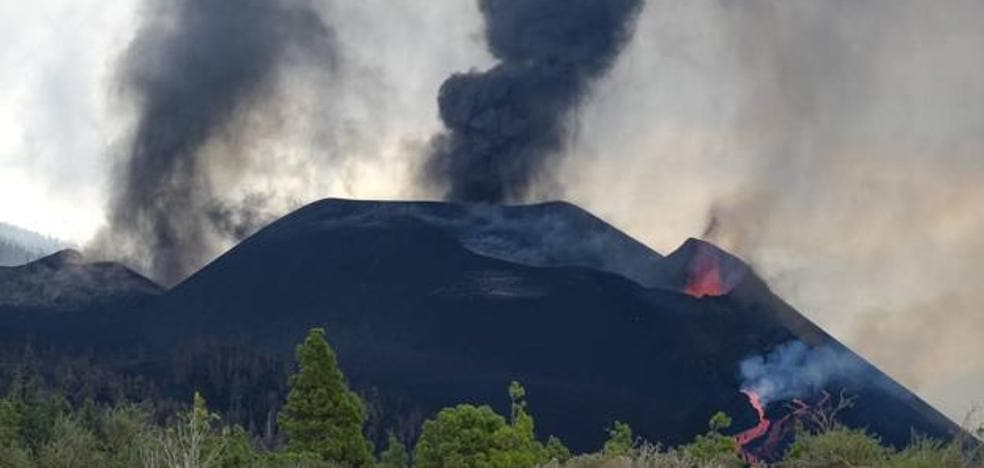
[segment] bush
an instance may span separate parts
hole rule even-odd
[[[7,468],[28,468],[32,466],[31,458],[28,452],[24,449],[14,444],[0,443],[0,466]]]
[[[882,445],[876,436],[869,435],[866,431],[841,427],[837,427],[826,432],[819,433],[799,432],[786,454],[785,459],[787,466],[823,466],[827,467],[870,466],[883,465],[888,462],[892,450]]]
[[[103,416],[97,434],[102,442],[103,449],[108,455],[107,466],[117,468],[125,468],[142,465],[143,453],[150,442],[149,437],[151,431],[149,417],[145,411],[129,403],[107,409]]]
[[[610,457],[617,456],[625,456],[629,455],[633,447],[634,443],[631,427],[626,423],[615,421],[613,427],[608,430],[609,438],[605,443],[603,447],[603,454]]]
[[[906,448],[890,457],[884,465],[886,467],[911,468],[961,468],[966,466],[963,454],[960,449],[959,445],[955,443],[945,444],[939,441],[923,438],[917,438]]]
[[[341,468],[346,467],[333,462],[322,460],[319,454],[307,452],[273,452],[260,455],[258,458],[255,466],[265,468]]]
[[[38,451],[37,464],[39,468],[106,467],[106,456],[100,449],[99,441],[94,434],[70,417],[63,416],[58,418],[52,430],[52,440]]]
[[[387,448],[381,453],[377,464],[377,468],[405,468],[409,467],[409,458],[405,446],[391,431],[388,436],[388,441]]]
[[[737,443],[732,436],[723,435],[721,431],[730,427],[732,423],[732,419],[722,412],[718,412],[713,415],[708,424],[709,429],[707,433],[696,436],[692,443],[678,448],[687,459],[693,460],[705,466],[737,466],[742,464],[737,454]]]
[[[503,448],[498,446],[502,438],[495,435],[507,427],[504,418],[487,406],[459,405],[453,408],[446,408],[440,411],[435,419],[425,422],[414,452],[415,463],[418,468],[504,466]]]
[[[533,418],[526,412],[525,389],[515,380],[508,389],[511,400],[511,424],[507,424],[504,418],[487,406],[459,405],[453,408],[446,408],[439,412],[436,418],[425,422],[414,452],[415,465],[419,468],[446,467],[514,467],[518,468],[538,466],[554,458],[558,460],[570,458],[570,451],[556,438],[551,436],[546,447],[535,439]]]
[[[545,446],[545,458],[548,460],[556,460],[562,463],[568,461],[572,456],[571,451],[562,443],[560,439],[554,436],[550,436]]]

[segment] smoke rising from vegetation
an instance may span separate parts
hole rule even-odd
[[[330,64],[335,54],[332,32],[311,3],[304,0],[251,0],[232,2],[219,0],[166,2],[153,0],[145,5],[141,25],[120,64],[120,86],[135,105],[139,115],[129,151],[120,168],[102,249],[126,248],[153,278],[171,285],[202,265],[202,260],[212,253],[215,238],[240,238],[256,228],[263,214],[262,196],[229,203],[216,188],[219,180],[233,178],[248,163],[241,149],[264,137],[256,131],[276,125],[276,112],[258,108],[266,105],[279,71],[290,54],[299,54],[307,61]]]
[[[961,343],[931,345],[948,323],[984,323],[984,311],[976,292],[983,279],[984,188],[984,57],[979,52],[984,46],[984,3],[960,0],[941,5],[915,1],[829,2],[756,0],[744,2],[652,0],[640,14],[634,38],[582,108],[561,176],[565,197],[611,221],[663,252],[675,248],[685,237],[699,235],[715,220],[708,239],[752,262],[774,290],[830,332],[958,420],[984,393],[984,361],[965,358],[984,354],[982,341],[953,338]],[[917,360],[901,349],[921,349]],[[927,323],[927,327],[910,327],[904,323]],[[948,317],[946,322],[924,317]]]
[[[435,138],[425,177],[447,186],[446,197],[451,200],[493,202],[522,198],[562,148],[566,134],[568,114],[577,106],[592,82],[606,71],[631,33],[635,17],[641,5],[640,0],[480,0],[479,5],[485,20],[485,34],[489,50],[499,62],[489,70],[455,74],[441,85],[439,100],[440,116],[448,131]]]

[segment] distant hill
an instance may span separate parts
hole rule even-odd
[[[842,414],[847,424],[872,430],[894,445],[908,444],[912,430],[937,437],[954,436],[960,429],[923,401],[852,352],[781,300],[740,260],[706,242],[691,239],[665,258],[577,207],[564,203],[503,207],[433,203],[322,200],[299,209],[256,233],[166,293],[119,265],[97,267],[69,253],[5,272],[0,281],[17,291],[61,277],[67,286],[43,289],[58,308],[0,302],[0,332],[30,334],[36,347],[54,356],[87,356],[127,379],[139,374],[144,390],[183,398],[200,389],[214,407],[249,428],[267,428],[282,401],[286,370],[295,345],[311,326],[323,326],[347,376],[370,405],[370,433],[378,439],[390,428],[416,427],[439,408],[459,403],[489,403],[506,414],[505,386],[513,379],[524,383],[541,434],[556,434],[577,451],[597,449],[614,420],[628,422],[639,436],[675,446],[706,430],[709,417],[720,409],[734,417],[736,431],[757,426],[759,417],[742,391],[741,362],[750,356],[765,354],[789,342],[837,350],[857,372],[795,396],[814,402],[824,390],[836,394],[842,389],[859,397],[858,404]],[[117,283],[118,288],[90,288],[86,300],[70,295],[77,270],[120,272],[86,279]],[[787,416],[791,396],[769,403],[764,414],[777,421]],[[121,384],[103,392],[111,396],[135,387]],[[92,305],[113,291],[122,299]]]
[[[10,266],[24,264],[68,247],[67,243],[9,224],[0,222],[0,266]]]

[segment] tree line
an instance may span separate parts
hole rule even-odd
[[[391,431],[384,446],[377,449],[366,435],[367,409],[364,400],[350,389],[322,329],[314,327],[296,349],[297,368],[288,378],[289,392],[276,418],[277,436],[273,441],[226,421],[210,410],[203,396],[195,391],[188,407],[161,416],[153,401],[101,404],[90,400],[74,405],[30,372],[16,374],[0,404],[0,466],[13,468],[108,467],[184,468],[279,467],[465,468],[505,467],[738,467],[759,463],[742,457],[734,437],[726,434],[732,423],[728,416],[719,412],[710,419],[706,433],[696,435],[690,444],[669,448],[635,437],[627,424],[616,422],[608,430],[608,438],[597,453],[573,454],[558,437],[537,438],[534,418],[527,407],[525,388],[515,381],[506,388],[511,402],[509,415],[497,414],[490,406],[462,404],[444,409],[422,423],[417,440],[403,440]],[[876,435],[837,424],[831,412],[821,425],[798,424],[794,437],[776,466],[964,467],[984,466],[984,459],[978,439],[959,439],[947,442],[915,437],[911,445],[900,451],[882,444]]]

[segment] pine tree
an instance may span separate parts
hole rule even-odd
[[[405,445],[391,432],[388,434],[388,442],[387,449],[382,452],[379,457],[379,461],[376,465],[376,468],[406,468],[410,466],[409,456]]]
[[[324,329],[312,328],[305,341],[297,347],[296,353],[299,369],[289,380],[290,390],[286,404],[278,417],[278,423],[286,435],[288,451],[296,453],[315,453],[323,460],[343,463],[355,466],[369,466],[373,461],[371,445],[362,432],[366,417],[364,406],[360,398],[350,390],[338,366],[334,352],[324,338]]]

